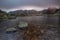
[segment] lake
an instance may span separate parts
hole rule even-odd
[[[50,25],[51,24],[51,25],[55,25],[55,26],[58,25],[58,16],[50,16],[48,17],[48,16],[26,16],[26,17],[17,17],[16,19],[11,19],[11,20],[5,20],[0,24],[0,40],[17,40],[17,37],[20,36],[20,40],[24,40],[22,39],[22,35],[21,34],[22,34],[22,32],[20,32],[19,31],[15,33],[10,33],[10,34],[4,33],[7,32],[5,31],[7,28],[9,28],[9,27],[16,27],[18,22],[20,22],[20,21],[25,21],[29,23],[40,24],[41,25],[45,24],[46,25],[48,24]],[[56,31],[52,31],[50,29],[49,30],[47,30],[46,36],[44,37],[45,39],[48,40],[48,36],[51,36],[51,38],[49,38],[49,39],[54,40],[55,39],[55,36],[53,36],[53,35],[58,35],[58,34],[56,34]],[[53,33],[52,35],[50,35],[51,33]],[[56,30],[56,28],[54,30]],[[50,33],[49,35],[48,33]],[[48,35],[47,34],[48,34]],[[57,40],[57,39],[56,39]]]

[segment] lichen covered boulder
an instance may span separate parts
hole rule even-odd
[[[27,27],[28,25],[28,23],[26,22],[20,22],[18,26],[20,28]]]

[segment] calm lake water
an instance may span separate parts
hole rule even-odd
[[[1,29],[0,27],[0,40],[17,40],[17,37],[20,36],[20,40],[24,40],[22,38],[22,34],[21,36],[22,32],[21,31],[19,35],[19,32],[7,34],[8,33],[4,33],[7,31],[5,31],[7,28],[17,26],[17,23],[21,21],[26,21],[30,23],[41,24],[51,24],[58,25],[58,17],[56,16],[49,16],[51,17],[43,16],[31,16],[27,17],[17,17],[16,19],[8,20],[4,20],[0,25]],[[47,30],[47,33],[50,33],[48,32],[52,33],[53,32],[53,34],[56,32],[52,31]],[[56,38],[54,37],[52,36],[54,35],[49,35],[52,37],[49,39],[53,40]],[[45,40],[49,40],[48,39],[48,35],[47,37],[46,35]],[[55,33],[55,35],[56,35],[56,34]],[[54,39],[52,39],[52,38],[53,38]],[[56,39],[56,40],[57,40],[58,39]],[[46,38],[47,38],[47,39],[46,39]]]
[[[51,24],[58,25],[58,16],[48,16],[50,17],[46,16],[31,16],[27,17],[18,17],[16,18],[20,21],[25,21],[38,24]]]

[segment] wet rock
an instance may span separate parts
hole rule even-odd
[[[55,31],[53,30],[57,30],[57,27],[53,25],[48,25],[47,29],[50,30]]]
[[[6,33],[13,33],[17,31],[17,29],[15,28],[8,28],[7,30],[6,28]]]

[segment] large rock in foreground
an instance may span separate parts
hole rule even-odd
[[[10,28],[6,29],[7,34],[8,33],[12,33],[17,31],[17,29],[15,28]]]

